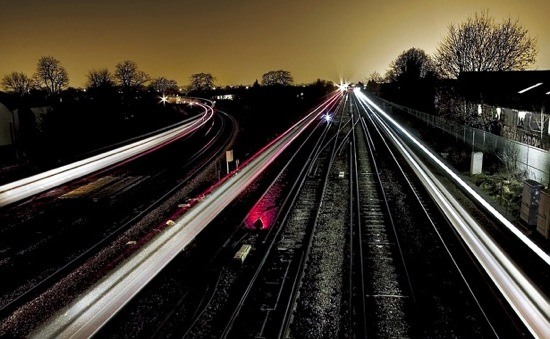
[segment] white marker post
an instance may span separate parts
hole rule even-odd
[[[233,150],[230,150],[226,151],[226,161],[227,175],[229,172],[229,162],[233,161]]]

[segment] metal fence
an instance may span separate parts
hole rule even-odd
[[[523,173],[526,179],[532,179],[548,186],[550,182],[550,152],[496,135],[485,131],[456,123],[443,118],[422,112],[390,102],[377,97],[382,106],[394,108],[411,115],[421,120],[454,136],[458,140],[470,145],[476,150],[496,155],[501,160],[505,166],[509,166],[508,170],[512,170],[518,173]],[[390,109],[387,113],[392,113]]]

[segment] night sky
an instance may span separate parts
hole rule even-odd
[[[529,30],[530,36],[538,38],[539,52],[535,69],[550,69],[550,0],[461,0],[457,1],[435,0],[363,0],[335,1],[275,0],[158,0],[0,0],[0,77],[14,71],[20,71],[33,75],[39,57],[50,55],[60,60],[69,73],[71,87],[84,86],[89,69],[107,68],[113,72],[115,64],[123,60],[132,60],[153,78],[163,76],[177,81],[181,87],[187,85],[191,74],[201,72],[211,73],[216,79],[216,85],[251,84],[268,71],[282,69],[290,71],[296,83],[310,83],[319,78],[338,82],[341,78],[353,81],[363,81],[374,71],[384,74],[390,62],[403,51],[413,47],[420,48],[431,54],[445,35],[451,22],[460,23],[476,13],[485,10],[498,21],[505,18],[519,19],[521,25]]]

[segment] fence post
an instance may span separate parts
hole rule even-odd
[[[527,145],[527,159],[525,159],[525,163],[527,170],[527,176],[528,178],[531,174],[531,165],[529,165],[529,153],[531,153],[531,146]]]

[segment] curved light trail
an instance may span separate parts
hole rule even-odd
[[[445,213],[455,228],[489,276],[531,333],[537,338],[550,338],[550,304],[548,298],[531,282],[508,256],[470,215],[444,186],[397,136],[389,126],[390,124],[401,132],[439,166],[471,193],[474,198],[479,200],[500,222],[505,222],[515,229],[507,220],[460,179],[452,170],[447,167],[416,139],[371,100],[361,92],[354,93],[361,101],[365,105],[375,109],[378,114],[372,115],[377,119],[412,167],[434,199]],[[516,229],[514,233],[548,264],[548,255]]]
[[[196,237],[208,224],[238,196],[303,132],[311,125],[319,122],[323,115],[339,101],[341,94],[335,93],[305,117],[265,147],[252,158],[243,164],[239,169],[229,173],[221,182],[214,186],[195,204],[183,214],[170,220],[171,226],[138,251],[122,265],[116,268],[108,275],[30,335],[37,338],[79,338],[92,336],[102,327],[130,300]]]
[[[86,175],[116,164],[124,162],[143,155],[161,146],[172,142],[190,134],[202,126],[213,117],[213,108],[203,103],[194,103],[205,110],[202,114],[187,120],[183,124],[169,130],[112,150],[107,152],[72,163],[16,181],[0,186],[0,207],[2,207],[40,193]]]

